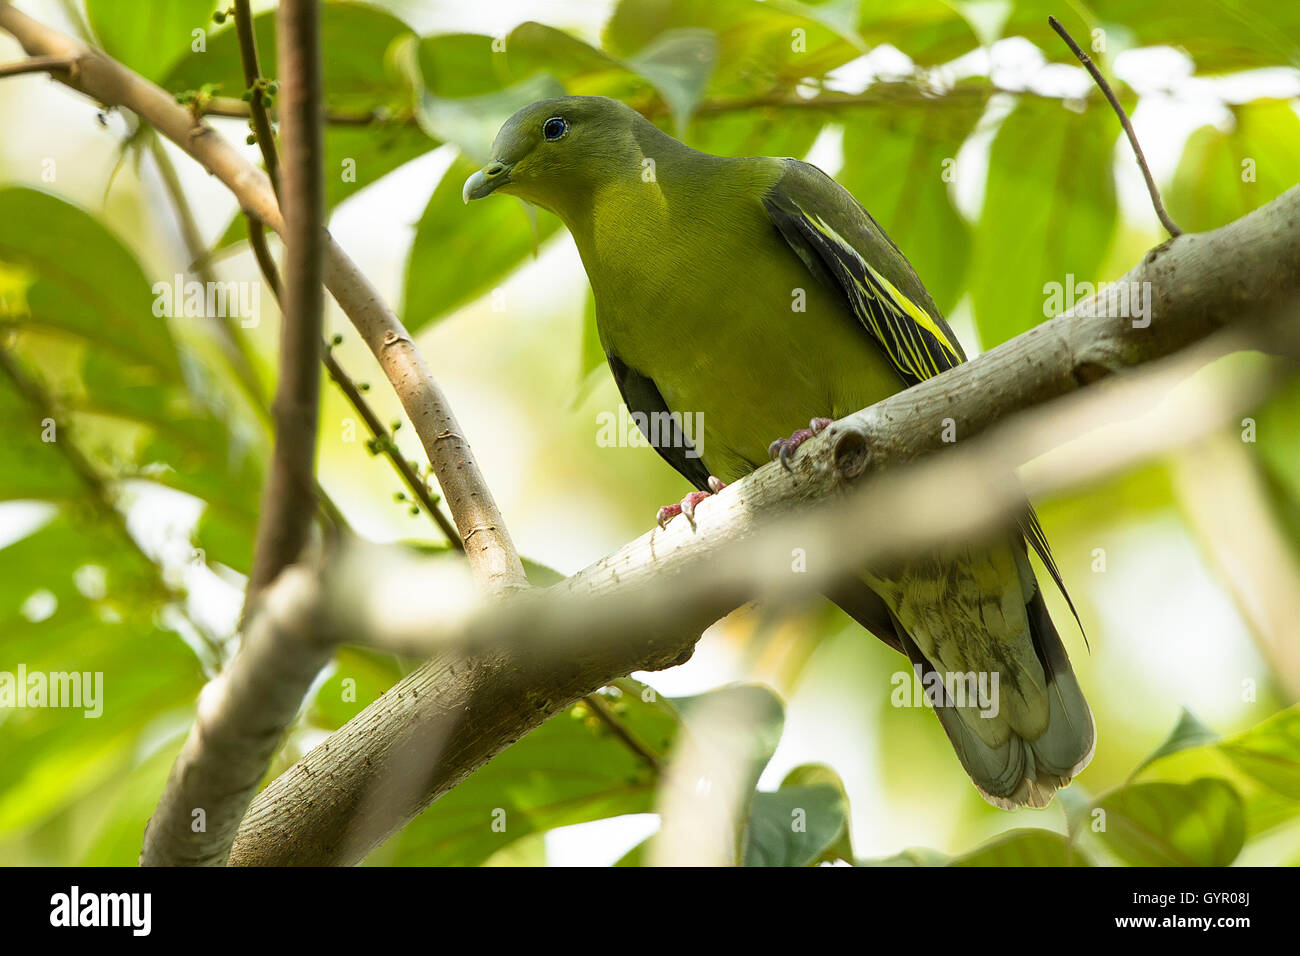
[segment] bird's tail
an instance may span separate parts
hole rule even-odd
[[[1047,806],[1056,790],[1067,785],[1091,760],[1095,745],[1095,727],[1092,714],[1073,672],[1066,651],[1045,606],[1041,592],[1035,587],[1026,607],[1030,638],[1045,681],[1048,720],[1037,734],[1012,726],[1001,741],[993,745],[971,723],[982,718],[970,710],[939,699],[934,709],[961,762],[982,796],[993,805],[1009,810],[1025,806],[1040,808]],[[897,627],[903,646],[924,686],[931,686],[926,679],[935,670],[903,627]]]

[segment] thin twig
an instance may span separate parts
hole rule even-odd
[[[0,64],[0,78],[18,75],[40,72],[48,73],[59,72],[68,73],[73,69],[75,62],[72,58],[55,56],[37,56],[12,63]]]
[[[458,551],[464,552],[464,545],[455,527],[443,513],[436,498],[431,494],[425,481],[402,454],[391,434],[365,399],[356,384],[334,357],[329,343],[322,343],[322,357],[328,374],[366,424],[378,449],[384,453],[409,489],[441,530],[451,547]]]
[[[260,269],[278,304],[283,300],[283,289],[277,266],[272,255],[263,224],[253,213],[245,213],[246,222],[248,227],[250,246]]]
[[[859,94],[827,90],[808,98],[789,91],[728,99],[705,99],[696,108],[697,115],[712,115],[763,109],[832,110],[866,108],[915,103],[939,103],[947,100],[985,98],[995,94],[1005,94],[1039,99],[1060,100],[1066,98],[1025,89],[1011,89],[991,84],[973,84],[959,86],[945,92],[935,92],[914,81],[878,82]],[[327,109],[324,120],[329,125],[352,126],[387,125],[416,126],[418,121],[409,109],[393,110],[378,108],[358,110]],[[197,107],[199,115],[246,119],[250,117],[250,104],[237,98],[213,96]],[[629,105],[644,116],[652,119],[668,114],[668,107],[657,97],[629,101]]]
[[[333,356],[328,344],[322,339],[322,360],[330,377],[366,423],[375,441],[454,548],[463,551],[464,545],[453,524],[443,514],[424,481],[401,454],[388,430],[367,402],[351,378]],[[235,17],[246,88],[253,94],[247,105],[267,171],[274,190],[279,194],[279,159],[267,109],[262,100],[265,83],[260,66],[249,0],[236,0]],[[282,288],[278,272],[265,235],[265,226],[253,213],[245,211],[251,247],[260,268],[278,302],[282,300]]]
[[[322,283],[325,242],[324,213],[323,131],[320,116],[322,81],[318,3],[314,0],[284,0],[279,9],[279,61],[284,71],[283,110],[284,163],[281,185],[286,251],[278,382],[272,413],[276,425],[272,458],[264,489],[248,590],[248,605],[283,570],[299,558],[310,538],[319,407],[320,365],[318,354],[323,325],[324,295]]]
[[[387,123],[395,123],[414,126],[416,122],[414,115],[408,110],[390,115],[379,109],[352,111],[329,109],[324,114],[325,122],[330,125],[351,126],[366,126]],[[204,102],[198,109],[199,115],[247,119],[252,117],[251,103],[237,98],[214,96]]]
[[[365,423],[377,446],[386,456],[412,493],[435,522],[453,548],[463,552],[464,546],[454,526],[442,512],[435,497],[430,493],[425,481],[399,451],[391,434],[371,407],[352,378],[334,357],[329,343],[322,341],[322,357],[327,373]],[[271,254],[263,226],[256,218],[247,214],[250,242],[255,257],[277,301],[281,300],[281,286],[277,267]]]
[[[641,758],[657,774],[661,769],[661,759],[631,732],[603,699],[598,691],[584,696],[583,700],[625,746]]]
[[[280,192],[279,168],[272,125],[262,96],[267,95],[266,85],[261,72],[250,4],[250,0],[234,0],[235,19],[246,88],[249,94],[248,111],[273,189],[278,196]]]
[[[1157,216],[1172,238],[1181,235],[1182,231],[1173,221],[1165,209],[1160,194],[1128,116],[1108,83],[1088,54],[1082,50],[1059,21],[1049,15],[1048,20],[1053,30],[1059,35],[1090,74],[1109,102],[1117,116],[1127,136],[1145,180]]]

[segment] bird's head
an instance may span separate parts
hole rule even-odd
[[[462,190],[465,203],[498,192],[514,195],[565,217],[603,184],[621,177],[640,176],[643,138],[659,132],[635,111],[618,101],[606,97],[575,96],[539,101],[519,110],[504,123],[495,140],[490,162],[467,179]]]

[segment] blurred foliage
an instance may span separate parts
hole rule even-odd
[[[618,96],[691,145],[720,155],[807,155],[815,144],[841,147],[838,175],[909,255],[939,304],[989,348],[1041,321],[1045,282],[1110,278],[1104,270],[1162,238],[1137,232],[1118,207],[1113,162],[1131,163],[1114,117],[1095,90],[1077,101],[1000,87],[977,70],[953,80],[934,70],[1007,36],[1027,39],[1050,64],[1074,62],[1044,21],[1053,12],[1106,66],[1124,49],[1171,44],[1187,54],[1198,76],[1300,63],[1300,5],[1262,7],[1242,0],[969,3],[964,0],[618,0],[597,38],[590,24],[523,22],[504,35],[417,31],[399,3],[326,2],[324,10],[327,200],[331,210],[435,149],[445,170],[435,188],[406,202],[414,232],[398,284],[404,322],[429,336],[566,239],[555,218],[503,199],[463,212],[459,185],[487,156],[495,129],[520,104],[558,93]],[[209,323],[158,314],[151,237],[175,214],[140,191],[131,217],[79,208],[56,186],[0,188],[0,586],[0,670],[102,672],[107,700],[101,718],[66,709],[0,710],[0,861],[130,864],[204,681],[229,653],[233,622],[214,619],[196,593],[238,594],[249,560],[269,436],[229,366],[229,346]],[[480,769],[372,855],[372,864],[538,864],[546,860],[545,834],[562,826],[657,810],[661,775],[700,714],[724,699],[758,706],[744,760],[746,800],[733,841],[743,865],[1224,865],[1278,852],[1300,862],[1300,713],[1283,693],[1264,690],[1248,711],[1258,725],[1222,738],[1187,712],[1175,724],[1157,707],[1134,716],[1121,690],[1090,684],[1103,665],[1078,661],[1103,730],[1094,768],[1033,825],[1016,827],[973,795],[934,720],[889,708],[883,688],[896,661],[835,612],[812,611],[770,628],[732,622],[754,670],[771,669],[784,693],[818,687],[818,668],[856,675],[840,706],[856,697],[896,807],[929,806],[938,849],[910,849],[876,860],[855,849],[847,770],[805,761],[761,787],[785,725],[780,697],[753,684],[672,700],[629,678],[556,717]],[[1223,104],[1228,121],[1191,134],[1165,198],[1186,229],[1210,229],[1248,213],[1293,185],[1300,165],[1300,124],[1294,102],[1263,98]],[[233,22],[213,22],[214,0],[85,0],[70,4],[107,52],[200,109],[213,95],[237,102],[245,90]],[[1176,494],[1161,462],[1041,509],[1067,578],[1086,581],[1103,544],[1128,569],[1118,535],[1176,517]],[[581,321],[534,323],[506,356],[474,354],[499,391],[533,410],[536,389],[571,390],[571,415],[612,399],[589,302]],[[678,487],[647,450],[614,459],[576,453],[559,399],[529,420],[556,445],[539,480],[616,488],[618,531],[644,527],[648,502]],[[410,666],[369,650],[342,649],[306,705],[277,769],[381,697]],[[1300,547],[1300,394],[1295,385],[1256,411],[1260,440],[1247,446],[1289,542]],[[916,70],[849,81],[835,72],[886,43],[909,57]],[[1113,647],[1101,591],[1083,587],[1081,603],[1101,655]],[[276,77],[275,12],[254,17],[263,74]],[[213,250],[242,250],[244,220],[227,207]],[[154,526],[179,500],[197,516],[176,534]],[[645,862],[654,837],[626,853],[622,865]],[[976,202],[958,202],[959,185],[977,175]],[[1115,784],[1095,797],[1084,790],[1092,780]],[[354,486],[379,487],[370,470]],[[470,362],[465,350],[438,362]]]

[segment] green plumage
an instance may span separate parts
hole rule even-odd
[[[680,440],[659,443],[659,453],[701,490],[710,475],[733,482],[767,461],[769,444],[819,418],[840,418],[964,361],[962,349],[902,253],[852,196],[814,167],[792,159],[714,157],[689,149],[613,99],[570,96],[531,105],[510,118],[496,138],[492,163],[466,181],[466,201],[500,189],[557,213],[574,237],[594,292],[600,339],[625,400],[633,411],[699,414],[703,427],[689,456]],[[937,712],[965,768],[986,798],[1000,806],[1041,805],[1091,758],[1093,722],[1037,588],[1022,536],[1011,529],[999,543],[954,547],[899,566],[871,568],[843,583],[830,596],[879,637],[908,655],[921,672],[998,674],[997,716],[981,716],[973,706],[938,706]],[[1042,533],[1027,507],[1022,526],[1056,578]]]

